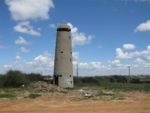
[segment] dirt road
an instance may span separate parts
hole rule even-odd
[[[89,100],[75,101],[71,101],[61,98],[61,96],[57,98],[57,95],[51,98],[42,97],[35,99],[27,99],[9,100],[1,99],[0,102],[0,113],[150,113],[150,99],[149,94],[145,94],[138,93],[134,94],[126,94],[130,97],[129,99],[121,100],[107,100],[109,101],[103,100]]]
[[[81,102],[67,103],[65,102],[60,104],[48,102],[49,101],[35,100],[19,100],[17,101],[0,101],[0,113],[150,113],[150,102],[134,101],[112,101],[106,102],[102,101],[92,102]]]

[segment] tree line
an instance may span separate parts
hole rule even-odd
[[[78,77],[74,77],[74,83],[75,85],[82,84],[92,84],[90,85],[94,84],[98,85],[104,83],[134,83],[138,84],[143,83],[150,83],[150,76],[148,75],[144,76],[140,75],[142,76],[125,76],[114,75],[110,76],[102,76],[80,77],[82,76]],[[1,74],[0,77],[0,87],[19,87],[23,85],[27,85],[26,86],[33,82],[40,81],[45,81],[44,77],[46,77],[38,73],[29,73],[29,74],[21,72],[22,71],[13,70],[8,71],[6,74]],[[49,81],[49,83],[52,83],[52,81]]]

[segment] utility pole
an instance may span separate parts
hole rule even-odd
[[[128,73],[130,77],[130,66],[128,66]]]
[[[77,78],[78,80],[78,63],[77,61],[76,72]]]

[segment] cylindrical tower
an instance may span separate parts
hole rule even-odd
[[[63,88],[73,88],[73,74],[72,57],[72,42],[71,33],[71,29],[68,25],[64,24],[60,25],[57,29],[57,37],[56,42],[55,55],[54,72],[54,83],[59,86]]]

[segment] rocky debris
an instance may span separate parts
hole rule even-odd
[[[59,87],[58,86],[57,91],[60,92],[67,93],[67,89],[66,89]]]
[[[82,94],[86,97],[90,97],[94,95],[94,91],[93,93],[92,89],[84,88],[79,90],[81,93]]]
[[[102,92],[106,95],[113,95],[116,94],[112,91],[104,91]]]
[[[36,93],[45,92],[54,92],[67,93],[68,91],[68,89],[62,88],[52,84],[50,84],[46,82],[42,81],[37,81],[39,82],[36,82],[32,84],[31,84],[30,88],[29,88],[32,93]]]
[[[39,81],[33,84],[33,88],[47,88],[48,86],[48,84],[47,83],[42,81]]]
[[[98,89],[97,89],[83,88],[79,90],[81,94],[85,97],[91,97],[95,98],[93,97],[106,96],[112,96],[116,94],[112,91],[106,91]]]
[[[50,84],[46,83],[48,82],[41,81],[39,81],[35,83],[34,82],[31,86],[31,90],[32,88],[33,92],[52,92],[56,90],[57,88],[57,86]]]

